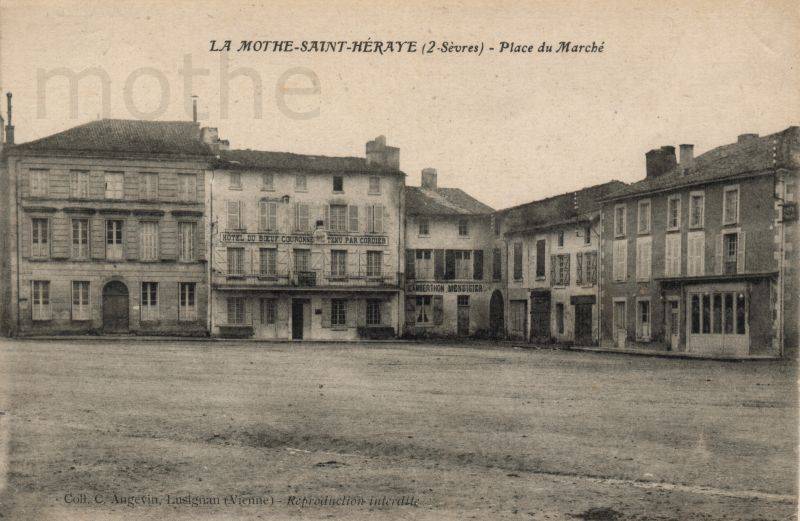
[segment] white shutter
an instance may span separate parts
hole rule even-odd
[[[268,218],[267,214],[268,210],[268,203],[265,201],[260,201],[259,206],[259,225],[258,227],[259,231],[264,231],[268,229]]]
[[[374,215],[374,233],[383,233],[384,212],[384,208],[382,204],[376,204],[373,211]]]
[[[737,273],[744,273],[746,268],[745,263],[745,231],[739,232],[737,248]]]
[[[724,254],[723,250],[724,246],[723,234],[721,232],[717,238],[715,256],[715,273],[720,276],[723,272]]]
[[[359,209],[357,205],[351,205],[348,207],[349,217],[349,228],[350,232],[358,232],[359,228]]]

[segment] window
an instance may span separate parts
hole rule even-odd
[[[179,321],[193,321],[197,319],[196,296],[196,283],[192,282],[183,282],[179,284]]]
[[[343,177],[341,176],[333,176],[333,192],[335,192],[339,193],[344,191],[343,184]]]
[[[546,240],[541,239],[536,241],[536,258],[535,275],[537,279],[544,279],[546,276]]]
[[[124,174],[121,172],[105,172],[105,199],[123,199],[123,190]]]
[[[675,233],[665,235],[665,276],[672,277],[676,277],[681,275],[681,234]]]
[[[106,258],[112,260],[119,260],[123,258],[123,225],[124,221],[120,220],[106,220]]]
[[[331,325],[334,327],[343,327],[346,325],[346,321],[347,301],[343,299],[331,299]]]
[[[72,320],[77,321],[85,321],[91,319],[90,311],[89,292],[89,281],[72,281],[72,307],[71,312]]]
[[[369,184],[368,193],[372,195],[376,195],[381,193],[381,181],[380,177],[376,176],[371,176],[369,179]]]
[[[233,325],[244,325],[246,320],[245,305],[245,299],[242,297],[227,297],[227,323]]]
[[[158,302],[158,282],[143,282],[141,288],[141,321],[159,321]]]
[[[556,303],[556,322],[557,330],[560,335],[564,333],[564,303]]]
[[[195,261],[197,256],[195,246],[195,240],[197,232],[197,223],[193,222],[181,222],[178,224],[179,228],[179,242],[180,240],[179,260],[187,262]]]
[[[30,192],[30,196],[35,197],[46,197],[48,194],[48,188],[49,171],[45,169],[31,169],[29,172]]]
[[[46,258],[50,256],[49,239],[49,223],[48,219],[42,218],[33,218],[32,221],[31,248],[31,256],[38,258]]]
[[[637,230],[639,234],[645,234],[650,233],[651,227],[651,205],[650,200],[643,200],[638,202],[638,221]]]
[[[374,299],[368,299],[366,302],[366,324],[369,326],[381,325],[381,301]]]
[[[691,232],[687,234],[687,272],[688,276],[701,276],[705,274],[705,234],[702,230],[695,232]]]
[[[723,274],[737,274],[738,252],[738,233],[728,233],[723,235],[723,243],[722,247],[723,253],[723,257],[722,261],[723,265]]]
[[[691,334],[724,334],[729,335],[736,334],[743,335],[747,333],[747,309],[746,296],[742,293],[720,292],[714,292],[705,294],[691,294],[690,299],[690,326]]]
[[[586,224],[583,231],[584,233],[584,245],[590,245],[592,240],[592,229],[591,224]]]
[[[570,255],[568,254],[551,255],[551,285],[556,286],[568,286],[570,283]]]
[[[428,218],[424,217],[418,217],[418,235],[423,236],[429,236],[429,225],[430,223]]]
[[[310,250],[304,249],[294,249],[294,257],[295,271],[299,273],[306,272],[310,271]]]
[[[667,229],[672,230],[676,230],[680,229],[681,223],[681,200],[680,196],[673,196],[668,199]]]
[[[359,208],[355,205],[350,205],[349,208],[349,228],[351,232],[359,232]]]
[[[307,191],[307,176],[304,174],[296,174],[295,177],[295,191]]]
[[[691,295],[691,334],[700,334],[700,295]]]
[[[638,340],[649,341],[651,336],[650,329],[650,301],[648,300],[642,299],[637,301],[637,311],[636,334]]]
[[[562,230],[557,232],[557,246],[560,248],[564,246],[564,231]]]
[[[619,239],[614,241],[613,246],[613,279],[617,282],[624,282],[627,278],[627,239]]]
[[[306,203],[295,203],[295,229],[298,231],[309,231],[309,205]]]
[[[649,281],[651,277],[652,255],[651,257],[652,247],[651,237],[638,237],[636,243],[636,277],[638,281]]]
[[[275,299],[266,299],[262,298],[260,301],[260,318],[261,324],[266,325],[274,325],[276,322],[276,310],[277,304]]]
[[[614,233],[615,237],[624,237],[626,232],[626,208],[624,204],[615,206],[614,212]]]
[[[580,285],[589,286],[596,284],[597,276],[597,252],[580,252],[576,254],[576,284]]]
[[[380,277],[382,274],[382,251],[367,251],[367,277]]]
[[[703,334],[709,334],[711,330],[711,307],[710,305],[711,301],[709,293],[702,295],[702,327],[701,329]]]
[[[50,305],[50,281],[32,281],[32,320],[37,321],[51,320]]]
[[[259,231],[277,231],[277,213],[278,207],[277,202],[271,201],[261,201],[259,205]]]
[[[704,226],[704,192],[692,192],[690,195],[690,219],[689,226],[692,228],[700,228]]]
[[[273,277],[277,275],[277,249],[273,248],[260,248],[259,253],[259,274],[263,277]]]
[[[384,210],[383,205],[379,204],[367,206],[367,222],[368,224],[367,229],[368,233],[384,233],[384,218]]]
[[[455,264],[455,279],[459,279],[463,280],[468,279],[472,279],[472,260],[471,251],[467,250],[457,250],[454,252]]]
[[[262,173],[261,178],[262,190],[269,191],[274,191],[274,173]]]
[[[331,277],[345,277],[347,274],[347,250],[331,250]]]
[[[241,203],[238,201],[226,201],[226,230],[238,230],[242,229],[241,222]]]
[[[89,198],[89,181],[90,173],[87,171],[80,171],[74,170],[70,172],[70,193],[72,198]]]
[[[500,248],[494,248],[492,254],[493,252],[493,280],[498,281],[502,279],[502,254]]]
[[[245,250],[241,247],[229,247],[227,250],[227,269],[228,267],[227,276],[244,276],[244,262]]]
[[[513,276],[514,280],[522,280],[522,263],[523,259],[522,242],[515,242],[513,245]]]
[[[150,200],[154,200],[158,199],[159,193],[159,177],[157,173],[141,173],[141,194],[143,199]]]
[[[233,190],[240,190],[242,187],[242,180],[240,172],[229,172],[229,188]]]
[[[426,295],[416,297],[416,322],[419,324],[428,324],[432,322],[431,296]]]
[[[198,197],[197,194],[197,176],[194,174],[178,174],[178,200],[184,202],[197,202]]]
[[[140,241],[141,247],[140,258],[144,261],[153,261],[158,259],[159,251],[159,243],[158,222],[150,221],[144,221],[140,223]]]
[[[88,219],[72,219],[72,258],[79,259],[84,259],[88,257],[89,253],[89,223]]]
[[[469,230],[468,221],[465,219],[459,219],[458,224],[458,235],[462,237],[470,235],[469,234]]]
[[[415,253],[415,275],[418,280],[430,280],[434,278],[434,271],[432,250],[427,250],[417,249]]]
[[[330,225],[329,227],[331,231],[346,232],[348,223],[347,211],[348,207],[345,205],[330,205]]]
[[[723,224],[725,225],[738,223],[739,217],[739,190],[738,186],[733,186],[724,188],[723,209]]]

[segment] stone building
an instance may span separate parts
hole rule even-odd
[[[273,339],[320,339],[339,340],[395,337],[402,324],[401,293],[402,289],[403,199],[404,174],[399,170],[399,149],[387,146],[383,135],[366,144],[366,157],[329,157],[249,150],[220,150],[211,185],[210,211],[212,218],[211,253],[211,331],[213,335]]]
[[[201,140],[201,128],[193,122],[158,122],[103,119],[75,127],[41,139],[14,146],[10,138],[3,151],[4,170],[0,176],[2,245],[2,325],[4,334],[17,335],[79,333],[205,334],[207,292],[205,230],[205,182],[210,150]]]
[[[694,158],[692,145],[680,145],[680,163],[676,159],[674,147],[666,146],[646,153],[646,178],[604,199],[602,215],[602,343],[627,348],[647,347],[702,354],[733,356],[777,356],[797,353],[798,333],[797,177],[800,155],[798,126],[783,131],[763,137],[753,134],[742,134],[735,143],[718,147]]]
[[[508,271],[508,299],[507,330],[510,338],[538,343],[554,342],[587,345],[597,344],[599,339],[600,315],[598,311],[600,248],[600,199],[624,187],[624,183],[612,181],[606,183],[501,210],[497,214],[506,243]]]
[[[405,336],[503,336],[503,260],[500,236],[495,231],[492,209],[457,188],[442,188],[438,186],[436,169],[422,170],[421,187],[406,187],[405,237],[406,255]]]

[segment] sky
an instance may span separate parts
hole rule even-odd
[[[381,134],[400,149],[401,168],[408,174],[407,185],[418,185],[422,167],[437,168],[440,186],[458,187],[498,209],[616,179],[631,183],[644,177],[644,152],[663,145],[694,144],[696,153],[731,142],[741,133],[769,134],[800,123],[800,3],[793,1],[542,1],[534,3],[470,1],[344,2],[176,1],[168,3],[133,0],[124,2],[0,0],[0,92],[12,91],[17,143],[39,138],[100,117],[191,120],[186,108],[190,94],[197,95],[202,125],[216,127],[232,147],[363,158],[365,142]],[[594,54],[421,54],[324,54],[235,52],[240,40],[369,40],[431,41],[497,45],[502,41],[526,44],[604,42],[604,52]],[[59,70],[100,73],[109,79],[105,95],[97,76],[86,76],[74,90]],[[208,74],[194,77],[189,93],[180,72],[187,60]],[[233,40],[234,53],[210,52],[210,40]],[[319,93],[281,95],[282,89],[311,87],[314,76]],[[253,76],[261,83],[261,99],[254,96]],[[238,68],[250,74],[230,77]]]

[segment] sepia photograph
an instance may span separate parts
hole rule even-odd
[[[798,355],[800,351],[800,4],[793,0],[410,1],[234,0],[0,0],[0,520],[26,521],[285,520],[775,521],[798,520]]]

